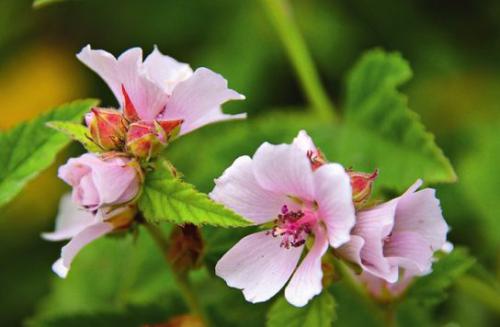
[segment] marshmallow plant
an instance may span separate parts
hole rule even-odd
[[[320,115],[298,116],[289,112],[278,119],[254,122],[258,126],[240,124],[224,134],[194,136],[185,142],[185,159],[196,172],[210,179],[221,173],[209,195],[196,190],[168,159],[173,155],[166,148],[178,138],[208,124],[245,118],[245,114],[228,115],[220,107],[227,101],[244,99],[242,95],[230,89],[222,76],[206,68],[195,69],[163,54],[156,48],[144,59],[140,48],[129,49],[118,57],[87,46],[76,57],[102,78],[116,98],[117,107],[100,107],[95,100],[76,101],[0,136],[0,155],[14,151],[9,159],[0,162],[0,205],[9,202],[28,180],[51,163],[59,150],[68,143],[66,135],[82,144],[87,152],[60,165],[58,175],[72,190],[61,199],[54,231],[41,234],[48,241],[67,241],[52,268],[57,275],[66,279],[57,285],[71,285],[72,278],[99,272],[107,267],[92,262],[85,271],[76,265],[81,250],[98,239],[92,246],[107,246],[109,240],[135,239],[146,230],[161,249],[158,261],[166,258],[171,276],[166,282],[176,283],[192,314],[185,319],[207,323],[206,315],[197,298],[206,285],[194,291],[190,283],[190,271],[201,266],[207,267],[199,279],[215,290],[243,298],[252,304],[273,300],[268,317],[268,326],[281,326],[293,320],[295,325],[314,326],[320,320],[325,327],[333,320],[334,301],[331,293],[341,294],[335,286],[349,284],[384,310],[406,300],[441,290],[451,283],[449,275],[464,271],[471,263],[463,253],[455,250],[447,240],[448,227],[434,189],[423,186],[423,179],[430,183],[455,180],[453,170],[431,137],[408,109],[396,86],[409,76],[409,69],[400,56],[374,51],[364,57],[349,76],[344,121],[334,124]],[[116,252],[101,248],[93,254],[109,266],[119,258],[135,258],[132,248]],[[107,276],[106,281],[124,280],[126,285],[133,284],[134,270],[144,262],[135,262],[114,268],[127,277]],[[148,261],[138,278],[142,281],[158,280],[148,275],[156,264]],[[289,142],[282,135],[296,136],[291,143],[271,144],[253,136],[260,133],[273,141]],[[244,149],[257,149],[252,156],[223,156],[228,153],[245,154]],[[155,254],[145,247],[142,260],[152,260]],[[314,135],[324,152],[315,144],[303,125]],[[82,282],[92,295],[94,283]],[[241,292],[229,290],[216,276]],[[61,291],[60,294],[79,294],[83,292]],[[169,227],[171,232],[168,240],[163,234]],[[158,285],[148,284],[146,294]],[[249,227],[240,231],[228,229],[233,227]],[[192,155],[203,149],[194,161]],[[119,287],[117,294],[128,293]],[[337,162],[329,162],[326,154]],[[359,166],[372,168],[360,171]],[[213,225],[202,230],[201,225]]]
[[[290,280],[284,291],[285,299],[294,306],[302,307],[323,290],[323,256],[329,250],[338,257],[357,265],[370,286],[374,277],[382,278],[389,283],[399,282],[397,296],[409,283],[411,277],[430,273],[434,254],[445,246],[448,227],[442,216],[440,205],[432,189],[417,190],[422,183],[418,181],[399,197],[388,202],[371,207],[367,205],[377,173],[363,173],[345,169],[337,163],[329,163],[305,131],[301,131],[291,144],[272,145],[268,143],[261,145],[253,157],[241,156],[216,181],[216,185],[210,196],[259,225],[263,225],[263,231],[244,237],[220,259],[216,266],[216,274],[225,280],[228,285],[242,290],[246,299],[254,303],[269,300]]]
[[[48,240],[71,239],[62,249],[61,258],[54,263],[53,269],[60,277],[66,277],[74,257],[85,245],[106,234],[133,227],[134,223],[144,219],[153,221],[163,217],[151,211],[151,207],[163,208],[162,203],[156,203],[146,184],[153,173],[164,172],[171,177],[162,178],[159,188],[167,181],[184,191],[181,205],[188,212],[180,213],[183,223],[198,218],[197,222],[211,223],[217,225],[246,225],[246,220],[217,204],[191,186],[172,176],[176,174],[175,170],[158,157],[167,145],[176,138],[208,124],[233,119],[244,119],[246,114],[230,115],[222,113],[221,105],[230,100],[241,100],[245,97],[227,87],[227,81],[220,75],[206,68],[200,68],[194,71],[188,65],[163,54],[155,47],[152,53],[144,59],[140,48],[129,49],[117,58],[103,50],[95,50],[87,45],[76,57],[94,71],[105,81],[117,99],[119,106],[115,108],[92,107],[84,117],[85,126],[74,123],[51,121],[51,126],[81,142],[90,152],[70,160],[59,168],[58,176],[72,188],[71,197],[63,197],[54,232],[42,234]],[[197,207],[201,205],[205,208],[198,215],[212,215],[210,221],[192,215],[190,206]],[[143,204],[145,215],[138,208],[138,202]],[[175,197],[175,194],[164,193],[166,197]],[[174,207],[169,209],[177,214],[179,210]]]

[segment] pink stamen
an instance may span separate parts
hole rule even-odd
[[[312,212],[308,211],[305,212],[301,210],[294,211],[290,211],[286,205],[282,205],[281,214],[279,214],[277,219],[274,221],[275,225],[269,233],[274,237],[280,236],[282,239],[280,246],[289,249],[291,246],[298,247],[304,244],[308,235],[312,233],[312,228],[317,219],[316,215]]]

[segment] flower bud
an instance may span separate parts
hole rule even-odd
[[[372,173],[366,173],[349,170],[347,172],[351,179],[351,183],[353,199],[354,204],[358,208],[363,206],[371,195],[372,187],[373,183],[378,175],[378,170],[376,170]]]
[[[159,122],[155,121],[141,121],[131,124],[127,133],[127,144],[126,142],[127,151],[136,157],[147,160],[157,155],[179,131],[182,120],[174,121],[163,121]]]
[[[92,108],[90,113],[87,114],[85,118],[90,134],[95,142],[102,148],[105,150],[111,150],[118,149],[123,145],[125,138],[128,124],[121,113],[114,109]]]
[[[170,236],[170,247],[167,254],[168,258],[171,263],[174,270],[179,273],[183,273],[189,270],[200,266],[204,250],[204,243],[199,228],[192,224],[186,224],[183,226],[175,226]]]
[[[127,151],[136,157],[147,160],[155,156],[163,149],[166,144],[167,139],[166,134],[158,123],[154,121],[150,122],[140,121],[131,124],[127,133],[127,140],[126,145]]]

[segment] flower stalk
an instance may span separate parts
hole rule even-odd
[[[320,81],[319,75],[305,42],[293,18],[292,12],[288,2],[285,0],[261,0],[263,6],[276,30],[290,60],[305,94],[314,111],[321,117],[328,120],[333,121],[337,120],[335,109]]]
[[[143,224],[161,251],[166,263],[170,267],[175,279],[175,281],[184,300],[192,314],[199,316],[203,322],[204,326],[210,326],[209,321],[200,304],[195,292],[190,284],[187,272],[179,272],[172,268],[172,266],[168,259],[168,254],[170,243],[163,233],[156,225],[147,222]]]

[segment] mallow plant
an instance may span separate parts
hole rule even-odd
[[[341,325],[355,325],[359,319],[374,326],[418,321],[430,324],[429,311],[444,298],[445,289],[475,262],[463,249],[455,248],[447,239],[449,228],[434,189],[423,183],[453,182],[456,178],[452,166],[396,88],[412,76],[408,65],[400,55],[373,49],[363,56],[348,75],[342,120],[337,119],[335,109],[322,87],[301,38],[286,36],[297,32],[294,28],[283,29],[293,23],[281,7],[265,2],[296,70],[312,109],[310,114],[274,114],[250,120],[247,125],[228,121],[246,119],[246,113],[229,115],[222,111],[222,104],[232,100],[244,100],[244,96],[230,88],[222,76],[206,68],[193,69],[155,49],[145,57],[141,48],[131,48],[118,56],[86,46],[76,55],[79,60],[103,79],[117,100],[113,107],[101,105],[94,99],[74,101],[0,135],[0,205],[6,205],[25,184],[53,162],[56,155],[71,139],[79,142],[87,152],[60,165],[57,176],[72,189],[61,199],[54,231],[41,233],[47,241],[67,241],[51,268],[61,278],[30,323],[35,326],[62,325],[72,317],[84,324],[129,325],[163,324],[167,326],[244,325],[262,322],[262,307],[267,311],[266,326],[330,326],[336,318]],[[191,167],[214,180],[209,194],[198,191],[172,162],[188,162]],[[217,154],[226,153],[242,153],[229,165],[221,165]],[[228,120],[217,134],[201,127]],[[241,308],[244,299],[248,318],[228,312],[233,307]],[[359,317],[341,314],[344,307],[359,307]],[[142,234],[148,234],[161,251],[153,252]],[[164,298],[174,299],[158,309]],[[168,267],[158,268],[156,257]],[[265,307],[252,304],[262,302],[273,303]],[[179,143],[174,150],[169,152],[171,143]]]

